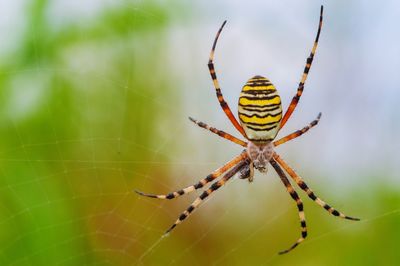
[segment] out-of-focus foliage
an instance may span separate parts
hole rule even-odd
[[[137,6],[128,4],[112,5],[99,11],[89,19],[78,17],[74,21],[54,26],[49,10],[54,1],[28,1],[24,7],[25,23],[20,37],[10,53],[0,63],[1,156],[0,264],[39,265],[76,265],[101,263],[108,260],[106,254],[103,258],[102,249],[113,249],[99,244],[104,233],[94,234],[109,222],[113,224],[109,207],[114,206],[123,198],[130,198],[123,204],[132,204],[128,183],[134,176],[133,172],[140,173],[141,164],[132,165],[118,162],[151,160],[151,149],[159,133],[157,126],[163,117],[163,111],[152,98],[168,99],[172,94],[170,77],[164,71],[166,59],[164,47],[166,37],[165,31],[173,11],[150,0]]]

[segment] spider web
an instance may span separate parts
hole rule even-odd
[[[2,30],[17,29],[8,35],[12,41],[2,41],[0,80],[2,87],[2,143],[0,153],[1,199],[0,210],[0,260],[2,265],[196,265],[204,264],[223,265],[262,265],[299,263],[310,264],[334,264],[346,260],[361,264],[367,252],[377,262],[389,264],[399,257],[394,250],[375,243],[384,243],[395,248],[400,233],[396,226],[399,221],[398,175],[392,173],[398,163],[396,154],[400,144],[391,142],[400,131],[394,120],[399,114],[395,107],[397,75],[386,76],[399,67],[391,59],[392,53],[399,54],[398,41],[389,45],[387,25],[396,25],[396,2],[379,7],[359,2],[338,17],[334,16],[344,8],[340,6],[326,6],[326,22],[316,60],[311,71],[306,91],[297,110],[282,134],[303,127],[322,109],[324,114],[320,125],[302,138],[277,150],[305,179],[321,198],[347,214],[362,217],[360,224],[339,220],[328,216],[301,193],[305,206],[310,237],[297,249],[284,257],[275,255],[295,241],[299,231],[296,208],[272,169],[266,176],[257,174],[253,185],[237,178],[209,198],[204,205],[166,238],[160,237],[198,194],[188,195],[172,202],[142,198],[133,193],[133,188],[156,193],[164,193],[192,184],[238,153],[241,149],[190,124],[185,116],[191,115],[223,130],[234,132],[215,100],[205,63],[214,33],[223,19],[231,19],[217,48],[216,66],[226,99],[234,110],[239,87],[247,78],[264,70],[279,89],[285,106],[291,98],[313,38],[318,7],[286,1],[272,6],[257,2],[250,10],[239,3],[220,2],[207,21],[193,10],[207,10],[210,3],[200,2],[188,7],[177,1],[170,5],[155,2],[148,4],[138,1],[71,3],[35,1],[25,6],[3,4],[10,17],[2,22]],[[376,12],[386,18],[368,28],[362,18]],[[189,19],[174,9],[193,14],[193,24],[182,26]],[[359,35],[353,36],[345,21],[359,28]],[[371,55],[372,47],[384,45],[386,51]],[[343,84],[350,85],[345,97],[338,86]],[[381,101],[377,102],[375,87],[386,87],[379,94]],[[268,16],[255,14],[253,10],[267,10]],[[25,11],[29,13],[25,22],[19,19]],[[380,60],[382,69],[375,69],[376,60]],[[364,80],[373,71],[375,80]],[[380,122],[379,126],[371,127],[371,120]],[[268,26],[272,23],[280,24],[275,30]],[[62,50],[55,60],[49,56]],[[42,21],[43,17],[52,22],[50,26]],[[75,26],[67,31],[62,30],[69,24]],[[352,11],[361,21],[351,19]],[[294,11],[284,8],[290,3]],[[288,54],[272,52],[285,50]]]

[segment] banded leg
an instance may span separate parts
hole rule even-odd
[[[173,199],[185,194],[187,194],[200,188],[201,188],[208,183],[212,181],[220,176],[235,165],[246,158],[247,158],[247,154],[245,150],[239,155],[237,156],[227,163],[210,174],[205,178],[201,180],[197,183],[191,186],[163,195],[147,194],[136,190],[134,191],[140,195],[149,197],[153,198],[164,199]]]
[[[325,202],[315,195],[313,191],[309,188],[300,176],[296,174],[294,170],[281,158],[278,154],[274,153],[273,157],[284,169],[291,177],[297,184],[302,190],[306,192],[308,196],[320,206],[326,210],[331,214],[335,216],[338,216],[342,218],[350,220],[358,221],[361,219],[357,218],[354,218],[346,215],[336,210]]]
[[[248,163],[240,170],[240,174],[239,178],[242,179],[247,179],[249,183],[253,182],[254,178],[254,163],[248,159]]]
[[[308,131],[308,130],[317,125],[321,117],[321,113],[320,112],[315,120],[314,120],[308,125],[300,130],[298,130],[278,140],[273,142],[273,144],[275,147],[287,142],[291,140],[300,136]]]
[[[223,131],[219,130],[193,118],[189,117],[190,120],[199,126],[212,132],[220,136],[221,137],[231,141],[244,147],[247,147],[247,143]]]
[[[216,36],[211,50],[209,59],[208,64],[209,71],[215,88],[217,97],[220,104],[220,105],[227,116],[236,129],[246,138],[247,138],[245,133],[244,130],[235,117],[232,112],[229,106],[224,99],[221,91],[219,83],[217,78],[213,61],[214,61],[214,55],[217,42],[221,32],[226,23],[226,21],[224,21],[222,25],[218,31]]]
[[[299,245],[306,238],[307,234],[307,232],[305,216],[303,208],[303,204],[300,198],[289,181],[284,172],[274,159],[273,158],[270,162],[273,167],[280,177],[281,181],[282,181],[291,197],[295,200],[297,205],[301,228],[301,236],[289,249],[279,252],[279,254],[283,254],[287,253]]]
[[[290,117],[297,105],[302,94],[304,87],[305,82],[307,78],[310,68],[312,64],[315,53],[317,48],[323,20],[323,6],[321,6],[320,13],[320,17],[318,29],[316,37],[310,54],[306,61],[306,66],[305,66],[301,80],[298,86],[297,92],[296,94],[293,98],[288,108],[285,113],[280,125],[280,128],[282,128]]]
[[[241,161],[234,167],[230,170],[218,181],[212,184],[209,189],[206,190],[197,198],[195,200],[179,217],[173,225],[166,231],[164,235],[166,235],[173,229],[190,215],[208,196],[221,187],[232,177],[244,167],[248,162],[246,161]]]

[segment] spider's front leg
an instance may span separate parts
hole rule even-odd
[[[254,178],[254,165],[252,161],[248,160],[246,161],[246,165],[241,168],[239,172],[239,178],[242,179],[248,179],[249,182],[253,182]]]

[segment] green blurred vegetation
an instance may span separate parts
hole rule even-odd
[[[170,143],[160,152],[159,145],[165,145],[165,139],[175,139],[174,144],[179,142],[171,129],[181,107],[180,88],[176,87],[178,75],[170,65],[165,47],[172,20],[190,12],[174,3],[163,4],[157,1],[142,1],[138,6],[126,4],[103,9],[89,19],[83,19],[54,26],[47,13],[51,1],[38,0],[27,3],[24,31],[12,51],[0,60],[0,110],[1,114],[0,133],[1,142],[0,149],[0,265],[189,265],[374,265],[395,265],[400,259],[397,244],[400,237],[400,195],[398,189],[372,184],[362,185],[351,194],[333,192],[325,183],[310,184],[320,196],[345,213],[364,218],[360,223],[345,221],[330,216],[301,194],[305,203],[310,237],[293,252],[284,256],[276,256],[277,252],[288,247],[299,235],[296,207],[277,179],[256,179],[256,185],[249,186],[240,180],[223,189],[204,207],[168,237],[158,243],[160,236],[190,202],[191,197],[168,203],[140,198],[132,193],[132,189],[139,187],[147,191],[165,191],[174,187],[169,178],[172,172],[171,155],[179,149]],[[200,178],[196,167],[184,174]],[[203,174],[212,169],[207,165],[201,168]],[[163,164],[146,164],[155,160]],[[185,186],[194,180],[185,180]]]
[[[125,4],[104,9],[90,19],[82,19],[56,27],[52,25],[48,12],[51,1],[27,1],[24,31],[11,53],[1,60],[0,70],[1,140],[1,211],[0,264],[43,265],[76,265],[101,263],[108,260],[95,252],[97,237],[91,233],[108,208],[131,193],[126,184],[133,177],[132,171],[140,172],[141,165],[123,165],[125,171],[130,171],[132,175],[122,173],[120,161],[146,161],[153,157],[151,146],[157,145],[157,126],[163,118],[163,111],[152,98],[167,100],[174,94],[171,89],[172,77],[165,74],[166,58],[164,51],[165,31],[174,12],[152,1],[146,1],[138,6]]]

